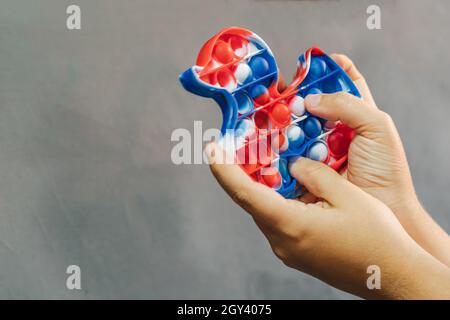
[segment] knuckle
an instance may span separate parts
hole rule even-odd
[[[345,54],[341,53],[339,55],[344,59],[346,60],[348,64],[353,64],[352,60]]]
[[[348,107],[351,103],[352,101],[352,97],[349,93],[341,91],[334,94],[335,96],[335,101],[334,101],[336,105],[341,107],[344,108]]]
[[[383,111],[379,110],[381,111],[378,111],[378,115],[379,121],[380,122],[384,125],[388,126],[393,125],[393,120],[391,116],[387,113]]]
[[[296,243],[296,247],[299,253],[303,256],[307,256],[312,252],[314,252],[317,247],[317,238],[312,235],[306,235],[306,233],[303,237],[298,239]]]
[[[285,219],[281,220],[279,224],[276,226],[276,234],[279,239],[283,239],[283,243],[297,243],[301,241],[306,237],[307,237],[310,231],[308,225],[302,221],[298,222],[296,218],[287,220]],[[297,205],[292,211],[298,210]]]
[[[288,267],[291,268],[295,268],[295,264],[294,263],[291,259],[286,259],[288,260],[282,260],[283,264]]]
[[[345,71],[348,73],[356,74],[356,76],[357,80],[361,80],[365,81],[363,76],[362,75],[357,69],[356,65],[353,60],[346,55],[342,55],[344,59],[345,61],[346,59],[346,66]]]
[[[358,77],[359,80],[367,86],[367,82],[365,78],[362,74],[358,72],[359,76]]]
[[[277,241],[271,241],[271,248],[275,255],[282,263],[288,267],[293,268],[297,268],[304,264],[305,255],[308,255],[308,251],[311,251],[312,239],[313,234],[308,234],[308,231],[302,229],[301,231],[295,230],[294,232],[290,232],[289,235],[279,237]]]
[[[285,265],[289,267],[293,267],[292,261],[290,258],[290,256],[285,248],[281,246],[275,245],[277,246],[272,246],[272,250],[277,258]]]
[[[305,230],[305,225],[301,228],[299,228],[295,225],[289,225],[282,228],[280,228],[280,232],[284,239],[293,243],[298,244],[302,242],[307,235],[307,230]]]
[[[336,98],[342,100],[346,100],[349,96],[349,94],[348,93],[343,91],[340,91],[335,93]]]
[[[287,259],[287,255],[286,252],[283,247],[276,245],[274,246],[272,246],[272,250],[276,257],[281,260],[283,261]]]
[[[353,61],[350,57],[345,54],[341,54],[341,58],[342,57],[344,61],[345,59],[346,69],[349,69],[354,66],[354,62]]]

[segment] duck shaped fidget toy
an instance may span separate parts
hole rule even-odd
[[[289,173],[287,165],[299,157],[304,157],[323,162],[337,171],[346,164],[349,145],[354,135],[353,130],[339,122],[331,122],[311,115],[305,110],[304,99],[308,94],[329,93],[344,91],[360,97],[359,92],[349,77],[331,58],[318,48],[310,48],[298,58],[297,68],[293,81],[280,93],[278,89],[279,81],[279,72],[275,58],[269,47],[259,36],[244,28],[233,27],[224,29],[206,42],[199,52],[196,64],[180,75],[180,81],[185,89],[197,95],[214,99],[221,108],[223,118],[221,129],[222,136],[234,137],[233,151],[243,170],[254,179],[274,189],[286,198],[295,198],[302,194],[303,189]]]

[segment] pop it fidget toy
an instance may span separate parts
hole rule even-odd
[[[212,98],[219,104],[223,117],[221,132],[223,136],[232,134],[237,142],[233,150],[239,158],[246,158],[240,164],[244,171],[254,179],[274,189],[287,198],[297,198],[304,190],[289,173],[286,165],[299,157],[305,157],[322,162],[337,170],[346,164],[349,145],[354,135],[353,130],[339,122],[334,123],[311,115],[305,110],[304,98],[309,94],[344,91],[360,97],[359,93],[352,81],[346,74],[331,58],[318,48],[310,48],[298,58],[296,73],[292,81],[282,92],[278,92],[279,72],[275,58],[267,44],[259,36],[246,29],[234,27],[222,30],[204,44],[198,55],[196,65],[190,68],[180,75],[180,80],[185,89],[197,95]],[[266,152],[258,152],[263,144]]]

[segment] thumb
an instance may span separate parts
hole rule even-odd
[[[305,105],[307,109],[311,114],[333,121],[341,121],[352,129],[355,129],[356,133],[363,135],[371,131],[377,130],[380,124],[384,123],[385,113],[378,109],[371,107],[368,103],[361,99],[348,93],[342,92],[331,94],[320,94],[308,95],[305,100]]]
[[[311,160],[307,158],[301,158],[290,165],[289,169],[291,174],[297,181],[308,189],[308,191],[316,196],[325,200],[333,206],[341,207],[348,203],[349,197],[352,191],[353,185],[328,166],[320,162]]]

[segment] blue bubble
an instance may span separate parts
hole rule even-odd
[[[246,94],[242,92],[237,92],[234,97],[236,100],[238,107],[238,112],[242,114],[249,112],[253,109],[253,103],[250,97]]]
[[[252,98],[256,98],[264,94],[266,94],[268,93],[268,89],[263,85],[259,84],[254,86],[253,86],[251,90],[250,94]]]
[[[249,63],[250,68],[252,69],[253,75],[257,77],[261,77],[267,74],[269,70],[269,64],[267,60],[262,57],[254,57]]]
[[[301,127],[300,127],[296,125],[292,125],[287,128],[286,135],[288,139],[290,148],[297,148],[301,146],[304,143],[305,139],[305,134]]]
[[[306,135],[310,138],[315,138],[321,134],[322,129],[322,125],[320,121],[317,118],[310,116],[303,121],[303,129]]]
[[[318,78],[324,75],[325,75],[327,67],[326,63],[325,62],[322,58],[318,57],[312,57],[312,58],[308,75],[312,76],[310,77]]]

